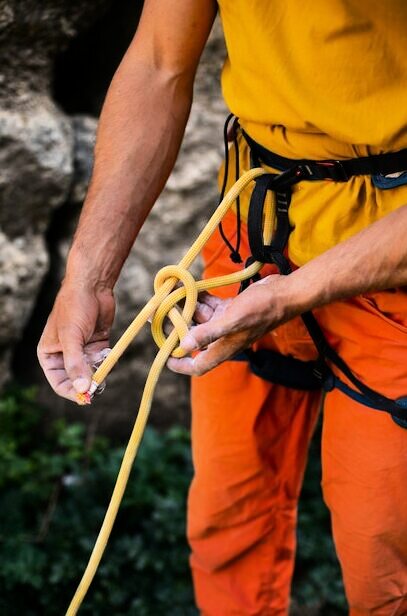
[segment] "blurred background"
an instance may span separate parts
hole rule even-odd
[[[90,176],[97,118],[113,74],[136,29],[142,7],[142,0],[0,0],[0,386],[0,615],[61,615],[66,607],[91,550],[112,489],[122,453],[136,413],[145,377],[155,350],[147,328],[112,373],[105,393],[86,411],[55,396],[48,387],[36,362],[36,346],[64,272],[64,263]],[[165,371],[158,386],[150,424],[109,547],[82,613],[91,615],[184,616],[195,614],[188,567],[188,549],[184,538],[186,493],[192,470],[189,448],[188,380]],[[217,204],[216,176],[222,153],[222,129],[226,111],[220,95],[219,76],[225,53],[221,28],[217,23],[203,55],[197,77],[192,112],[176,167],[133,249],[117,286],[117,314],[113,335],[114,341],[151,294],[153,276],[161,266],[178,261]],[[293,614],[334,616],[346,613],[343,592],[330,534],[329,518],[320,495],[319,428],[313,443],[300,509],[299,546],[293,593]]]

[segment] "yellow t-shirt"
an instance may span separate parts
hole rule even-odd
[[[222,86],[226,103],[249,135],[270,150],[291,158],[340,159],[397,150],[407,146],[407,0],[218,0],[228,52],[222,76]],[[290,237],[289,250],[291,258],[299,265],[350,236],[387,213],[407,203],[407,186],[384,190],[377,188],[369,176],[352,178],[348,183],[316,182],[303,182],[295,187],[290,215],[294,229]],[[244,146],[241,156],[243,169],[249,164]],[[243,211],[247,206],[247,198],[243,198]]]

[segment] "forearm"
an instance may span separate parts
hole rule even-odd
[[[89,389],[91,378],[90,364],[109,343],[109,334],[114,315],[114,300],[112,289],[134,240],[154,202],[162,189],[176,159],[191,104],[193,82],[199,59],[216,15],[217,3],[213,0],[144,0],[142,13],[136,34],[113,80],[101,115],[95,151],[95,163],[90,185],[68,260],[65,279],[38,345],[38,358],[48,380],[57,393],[72,400]]]
[[[94,169],[88,193],[68,260],[66,280],[81,281],[88,287],[112,288],[130,249],[148,213],[163,187],[175,161],[191,105],[193,82],[201,53],[215,18],[217,7],[215,0],[180,0],[176,4],[169,0],[145,0],[141,19],[135,36],[111,84],[101,116],[96,143]]]
[[[69,256],[66,276],[109,287],[114,285],[124,261],[147,215],[163,187],[174,163],[180,144],[189,112],[192,95],[192,84],[186,77],[153,66],[144,60],[134,61],[135,49],[127,54],[117,72],[108,93],[100,120],[95,151],[95,165],[89,189]]]
[[[364,230],[314,259],[293,273],[287,282],[290,307],[290,312],[297,313],[343,299],[355,296],[362,293],[407,285],[407,205],[381,219]]]
[[[168,363],[169,367],[176,372],[192,375],[201,375],[250,346],[266,333],[303,312],[339,300],[355,296],[365,292],[407,285],[407,206],[404,206],[351,238],[314,259],[288,276],[271,275],[255,283],[232,300],[222,300],[213,296],[203,299],[204,306],[199,306],[194,319],[201,324],[192,328],[180,344],[187,354],[203,348],[204,350],[193,357],[171,358]]]

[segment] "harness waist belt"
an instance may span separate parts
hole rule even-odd
[[[352,158],[341,160],[328,159],[324,160],[292,159],[281,156],[267,149],[253,140],[246,132],[241,130],[255,157],[260,160],[268,166],[281,170],[287,170],[295,167],[300,169],[305,174],[301,179],[318,180],[347,181],[354,175],[374,175],[378,174],[385,175],[407,171],[407,148],[398,151],[363,157]]]

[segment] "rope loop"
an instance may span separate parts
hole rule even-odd
[[[155,293],[159,293],[164,285],[170,281],[170,291],[165,299],[163,299],[152,319],[151,331],[154,339],[159,349],[163,346],[167,339],[163,328],[165,318],[169,319],[177,333],[177,338],[174,343],[174,347],[171,353],[173,357],[181,357],[185,355],[184,351],[176,344],[188,333],[188,329],[195,311],[198,297],[198,290],[196,281],[190,272],[186,269],[178,265],[170,265],[162,268],[157,274],[154,281],[154,287]],[[185,302],[181,312],[177,306],[178,302],[185,297]],[[181,287],[171,291],[178,283],[182,283]]]

